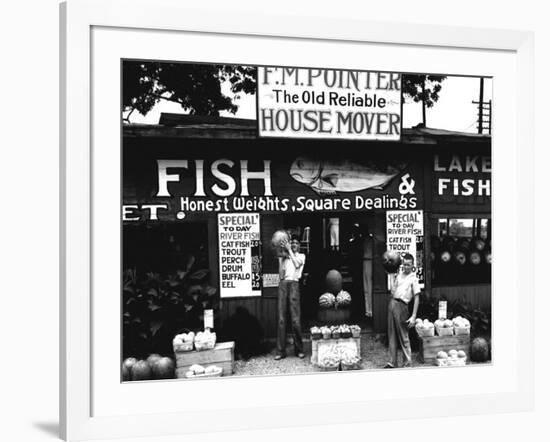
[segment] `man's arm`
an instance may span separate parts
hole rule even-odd
[[[395,291],[397,287],[397,278],[398,274],[397,272],[395,273],[391,273],[389,274],[390,282],[390,292],[393,296],[395,293]]]
[[[411,288],[413,290],[414,298],[413,311],[411,316],[407,321],[409,327],[415,326],[414,325],[416,319],[419,304],[420,294],[420,287],[417,279],[415,278]]]
[[[279,276],[280,280],[282,280],[284,279],[284,275],[283,258],[281,257],[278,258],[279,266]]]
[[[293,263],[296,269],[297,269],[303,265],[304,265],[304,260],[296,253],[295,253],[291,250],[289,250],[289,257]]]

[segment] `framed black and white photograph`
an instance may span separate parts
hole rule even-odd
[[[139,15],[123,14],[133,7],[124,1],[73,1],[61,7],[65,23],[64,43],[62,250],[62,428],[65,439],[140,436],[339,423],[529,409],[532,403],[530,320],[532,316],[530,202],[521,196],[530,191],[531,123],[529,118],[532,39],[529,33],[475,29],[463,34],[451,28],[371,23],[354,20],[307,21],[304,17],[247,16],[217,10],[207,14],[168,2],[142,3]],[[230,14],[233,21],[215,25],[223,14]]]

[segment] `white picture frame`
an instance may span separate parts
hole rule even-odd
[[[60,435],[67,440],[165,435],[206,431],[271,428],[282,422],[287,426],[361,422],[371,420],[531,410],[533,406],[533,339],[534,265],[533,98],[533,35],[528,32],[454,28],[445,26],[371,22],[354,19],[315,19],[307,17],[245,14],[241,11],[196,9],[171,0],[71,0],[61,4],[61,139],[60,214],[61,225],[60,330]],[[424,395],[415,390],[400,395],[398,390],[378,399],[363,398],[356,391],[338,391],[330,401],[308,393],[290,401],[283,401],[275,396],[257,397],[253,393],[272,385],[311,393],[319,382],[316,376],[234,379],[200,382],[193,386],[176,381],[130,384],[105,396],[101,388],[109,389],[104,370],[112,370],[117,379],[119,360],[108,361],[101,357],[101,337],[96,334],[98,317],[92,313],[102,301],[97,296],[99,276],[93,271],[98,260],[96,242],[103,227],[94,224],[104,202],[95,196],[101,194],[93,166],[104,153],[94,150],[94,125],[102,123],[91,118],[95,115],[94,64],[102,61],[93,55],[101,39],[94,37],[96,30],[120,30],[154,38],[177,38],[183,34],[197,38],[258,40],[265,44],[291,42],[310,45],[404,48],[427,52],[440,51],[468,52],[472,58],[476,52],[506,56],[505,66],[515,66],[512,76],[514,95],[506,97],[495,87],[495,151],[494,210],[497,230],[499,222],[498,214],[507,213],[507,227],[515,239],[506,252],[495,239],[494,290],[501,290],[503,299],[513,299],[521,281],[521,302],[509,305],[495,298],[494,336],[510,337],[511,354],[498,353],[492,365],[463,375],[458,370],[428,371],[430,383]],[[138,411],[131,399],[139,391],[140,395],[156,396],[187,391],[189,397],[195,397],[202,407],[161,408]],[[427,380],[426,371],[415,370],[408,372],[345,374],[346,382],[369,382],[368,376],[390,380],[395,386]],[[463,381],[476,377],[492,376],[496,381],[479,392],[467,391],[460,385],[437,394],[433,391],[453,378]],[[101,324],[110,331],[119,328],[117,315],[106,311]],[[101,162],[102,174],[117,182],[116,170]],[[433,396],[452,400],[452,406],[434,406]],[[395,68],[400,62],[377,62],[373,69]],[[322,382],[336,385],[335,376],[327,375]],[[232,396],[237,391],[249,391],[250,398]],[[289,66],[301,55],[288,52]],[[212,421],[208,408],[211,403],[216,410],[216,419]],[[463,73],[477,69],[476,74],[484,67],[465,66]],[[243,56],[228,62],[255,62]],[[222,392],[226,400],[216,401],[216,393]],[[508,256],[507,262],[499,261],[499,252]],[[107,401],[118,406],[102,407]],[[499,285],[499,276],[508,278]],[[119,87],[119,77],[111,81]]]

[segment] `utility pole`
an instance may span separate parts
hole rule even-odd
[[[484,87],[484,80],[482,76],[480,79],[480,92],[479,96],[478,117],[478,133],[481,134],[483,133],[483,109]]]
[[[492,104],[491,100],[487,101],[483,101],[484,95],[484,79],[482,76],[480,79],[480,88],[479,101],[472,101],[472,103],[478,105],[478,134],[483,134],[485,129],[489,135],[491,133],[492,117]],[[484,122],[486,124],[484,127]]]

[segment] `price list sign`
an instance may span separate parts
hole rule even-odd
[[[402,254],[408,253],[414,256],[416,272],[421,288],[424,284],[424,269],[423,265],[424,259],[424,242],[423,211],[387,211],[386,216],[387,249]]]
[[[237,213],[235,214],[218,214],[219,267],[220,271],[220,298],[261,296],[261,267],[260,244],[260,216],[256,213]]]

